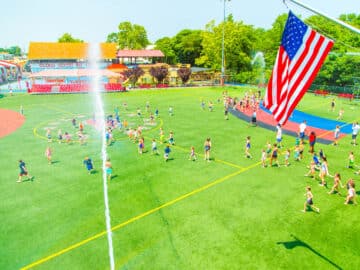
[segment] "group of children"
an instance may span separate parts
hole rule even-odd
[[[305,175],[316,179],[317,171],[321,186],[327,186],[326,177],[332,177],[334,182],[329,194],[337,193],[340,194],[339,188],[343,188],[340,173],[337,173],[333,176],[330,175],[326,156],[321,149],[318,157],[314,150],[314,144],[310,144],[310,150],[312,157],[308,171]],[[284,159],[284,166],[289,166],[290,162],[291,150],[288,148],[280,152],[282,145],[282,127],[278,124],[276,135],[276,143],[267,142],[266,147],[262,149],[261,158],[261,164],[264,168],[268,166],[272,167],[274,165],[280,167],[279,159],[279,155],[283,153]],[[225,112],[231,106],[243,111],[251,109],[256,111],[259,107],[260,102],[258,97],[253,93],[247,94],[241,99],[232,98],[227,96],[227,92],[223,94]],[[121,123],[120,128],[125,128],[129,137],[134,143],[138,142],[138,151],[140,155],[146,152],[145,147],[145,140],[142,134],[142,126],[140,125],[136,128],[132,128],[128,129],[127,123]],[[174,132],[170,131],[166,140],[163,128],[159,129],[159,141],[161,144],[166,143],[164,150],[164,160],[168,162],[171,152],[171,146],[175,144]],[[300,135],[305,133],[304,127],[296,138],[294,148],[294,160],[299,161],[303,159],[304,147],[304,136]],[[118,108],[115,108],[115,120],[111,118],[107,118],[107,126],[106,137],[108,145],[112,142],[112,131],[116,123],[121,122]],[[355,183],[353,179],[349,179],[346,185],[348,192],[345,202],[347,204],[351,202],[356,203]],[[320,211],[317,207],[313,205],[313,195],[311,191],[311,187],[306,187],[306,201],[304,205],[304,212],[308,206],[312,208],[316,211]],[[204,160],[210,162],[211,141],[208,137],[204,143]],[[252,159],[251,148],[251,137],[247,135],[245,145],[245,156]],[[146,102],[145,108],[150,117],[150,122],[154,122],[154,117],[159,117],[159,112],[157,108],[154,115],[150,110],[150,103]],[[94,168],[91,158],[86,157],[83,162],[88,172],[91,173]],[[71,140],[71,136],[66,132],[63,137],[60,129],[58,135],[58,140],[60,144],[64,139],[68,144]],[[360,129],[358,123],[353,124],[352,144],[356,145],[356,136]],[[152,139],[151,144],[151,153],[159,156],[159,152],[156,139]],[[48,146],[45,151],[45,155],[49,164],[52,164],[52,149]],[[194,145],[190,147],[189,160],[197,161],[197,157]],[[78,134],[80,143],[84,144],[83,133],[83,125],[81,122],[78,127]],[[106,174],[111,180],[112,168],[109,158],[106,162]],[[334,133],[334,145],[338,145],[338,140],[340,133],[340,127],[336,126]],[[349,159],[348,168],[354,168],[354,153],[350,151],[348,161]],[[22,161],[23,170],[20,167],[20,172],[19,181],[28,174]],[[48,127],[46,132],[46,136],[49,142],[52,142],[51,131]],[[169,105],[169,116],[174,116],[173,107]],[[208,104],[209,111],[213,111],[214,104],[210,101]],[[142,117],[141,111],[138,107],[137,112],[137,116]],[[73,126],[77,127],[75,117],[72,121]],[[205,111],[205,102],[201,101],[201,106]],[[124,103],[124,109],[127,110],[127,103]],[[301,124],[306,127],[305,122]]]
[[[309,151],[312,155],[312,159],[310,163],[309,170],[305,175],[315,178],[318,170],[319,184],[321,186],[327,186],[326,177],[330,177],[334,178],[334,183],[331,189],[328,193],[332,194],[336,192],[340,194],[339,187],[342,187],[340,175],[338,172],[333,177],[329,172],[327,159],[322,149],[319,152],[319,158],[317,155],[314,148],[316,140],[316,135],[314,131],[309,134]],[[276,143],[272,144],[268,142],[261,152],[261,164],[263,168],[274,165],[280,168],[280,164],[278,159],[280,152],[282,137],[281,124],[277,125],[276,139]],[[237,99],[228,97],[225,101],[224,105],[225,109],[231,104],[241,111],[251,110],[256,111],[259,107],[259,101],[253,93],[244,95],[246,96],[237,102]],[[294,161],[301,161],[304,157],[304,142],[306,126],[306,121],[302,122],[299,127],[299,133],[296,138],[293,150],[294,154]],[[351,202],[356,204],[355,196],[356,196],[354,179],[350,178],[346,185],[348,192],[344,203],[347,204]],[[306,195],[307,199],[304,205],[303,211],[305,211],[307,207],[312,207],[315,211],[319,212],[319,208],[313,205],[313,197],[310,186],[306,187],[306,188]],[[291,149],[287,148],[280,153],[284,156],[284,166],[290,166]],[[353,132],[352,135],[352,144],[356,146],[356,139],[357,135],[360,130],[360,126],[357,122],[352,125]],[[252,158],[250,150],[251,147],[250,136],[247,136],[245,140],[245,157]],[[340,126],[336,125],[334,132],[334,140],[333,145],[337,146],[340,135]],[[349,154],[348,168],[354,168],[354,154],[351,150]],[[339,111],[338,120],[341,120],[344,112],[342,108]],[[331,106],[331,110],[334,111],[335,105],[335,101],[332,101]],[[355,173],[360,174],[360,170]],[[256,114],[252,118],[256,118]]]

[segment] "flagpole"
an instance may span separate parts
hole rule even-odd
[[[223,0],[223,19],[222,36],[222,45],[221,58],[222,56],[221,63],[221,80],[220,84],[223,86],[225,82],[225,50],[224,46],[225,38],[225,34],[226,10],[226,1],[229,1],[230,3],[230,0]]]
[[[330,20],[333,22],[343,26],[344,27],[358,34],[360,34],[360,29],[354,27],[338,19],[330,17],[330,16],[311,7],[300,2],[296,0],[284,0],[284,2],[287,1],[291,2],[300,6],[312,12]]]

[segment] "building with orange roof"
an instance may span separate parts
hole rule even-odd
[[[88,59],[88,55],[89,43],[69,43],[47,42],[31,42],[29,46],[28,55],[28,60],[81,60]],[[116,44],[112,43],[100,43],[100,56],[102,59],[111,60],[116,58],[117,51]]]
[[[48,42],[32,42],[29,44],[28,57],[31,74],[29,77],[32,81],[32,90],[51,92],[65,92],[84,91],[88,90],[89,77],[93,76],[88,64],[89,54],[89,43],[70,43]],[[116,44],[112,43],[101,43],[99,50],[100,59],[99,66],[101,70],[102,81],[105,90],[113,90],[122,89],[123,75],[115,73],[106,68],[116,61],[117,53]]]

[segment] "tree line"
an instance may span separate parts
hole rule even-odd
[[[256,84],[265,82],[270,76],[281,40],[281,36],[287,19],[287,14],[281,14],[275,20],[270,29],[257,28],[251,25],[245,24],[241,21],[236,21],[230,13],[224,22],[217,23],[213,20],[206,24],[204,29],[186,29],[179,31],[174,37],[162,37],[154,42],[155,48],[161,50],[165,56],[164,62],[168,64],[190,64],[194,66],[205,67],[220,72],[222,60],[222,35],[224,30],[225,71],[227,81]],[[305,23],[317,31],[334,40],[335,44],[313,84],[323,86],[342,86],[351,85],[360,88],[360,35],[353,32],[318,15],[314,15],[305,19]],[[119,49],[142,49],[150,44],[146,29],[142,26],[127,21],[119,23],[117,32],[108,33],[106,42],[116,43]],[[339,19],[360,29],[360,15],[353,13],[340,15]],[[65,33],[57,42],[83,42],[83,40],[72,37],[70,33]],[[264,59],[253,59],[258,52],[262,52]]]
[[[221,62],[222,35],[224,30],[225,71],[227,80],[244,83],[264,83],[270,76],[281,40],[282,33],[287,19],[287,14],[281,14],[275,20],[270,29],[257,28],[251,25],[247,25],[240,21],[236,21],[230,13],[224,22],[216,24],[214,20],[205,25],[205,29],[201,30],[186,29],[179,31],[174,37],[163,37],[154,42],[155,48],[161,50],[165,56],[164,61],[169,64],[184,63],[194,66],[204,67],[219,71],[221,70]],[[334,40],[335,44],[330,54],[327,58],[314,83],[325,87],[331,85],[343,86],[350,85],[360,88],[360,35],[353,32],[318,15],[314,15],[305,19],[305,23],[320,33]],[[120,49],[141,49],[150,44],[144,26],[123,22],[118,25],[118,32],[109,33],[106,41],[116,43]],[[339,19],[360,29],[360,15],[353,13],[340,15]],[[258,52],[262,52],[264,64],[261,59],[253,59]]]

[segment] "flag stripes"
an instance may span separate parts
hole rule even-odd
[[[305,26],[307,28],[302,37],[290,37],[284,40],[288,42],[285,47],[281,44],[278,52],[273,71],[268,84],[264,102],[265,107],[271,111],[276,121],[283,125],[287,120],[315,78],[322,64],[333,45],[333,41],[317,33],[309,27]],[[302,43],[294,54],[291,59],[286,49],[290,47],[295,38],[302,38]],[[295,24],[301,24],[304,28],[304,24],[290,12],[286,27],[288,28],[289,20],[295,20]],[[287,29],[286,33],[294,35],[291,27],[291,30]]]

